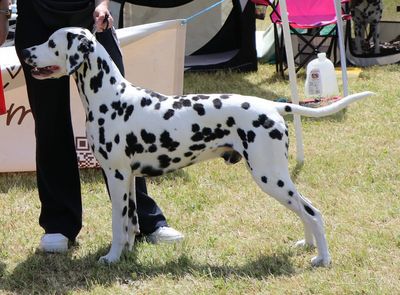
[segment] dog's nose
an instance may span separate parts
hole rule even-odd
[[[27,49],[23,49],[21,52],[22,56],[25,60],[31,57],[31,54],[29,50]]]

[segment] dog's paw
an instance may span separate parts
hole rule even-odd
[[[118,262],[120,257],[109,253],[108,254],[99,258],[98,262],[100,263],[109,264]]]
[[[303,239],[301,240],[300,240],[295,243],[295,247],[298,248],[314,248],[315,246],[314,242],[313,241],[309,242],[311,241],[305,241],[307,240]]]
[[[329,255],[325,257],[317,256],[311,259],[311,265],[314,267],[327,267],[331,265],[331,258]]]

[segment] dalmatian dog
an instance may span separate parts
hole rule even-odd
[[[328,115],[338,111],[352,102],[373,94],[369,92],[349,96],[331,105],[318,109],[312,109],[287,103],[278,103],[255,97],[232,94],[199,94],[168,96],[132,85],[120,73],[106,51],[89,31],[81,28],[64,28],[55,32],[46,43],[25,49],[23,53],[25,62],[33,67],[32,74],[37,79],[57,78],[66,75],[74,76],[86,114],[87,137],[93,152],[107,177],[112,203],[112,242],[109,253],[99,259],[109,263],[118,261],[123,249],[132,250],[136,234],[139,233],[134,176],[158,176],[212,158],[221,157],[229,164],[234,164],[244,158],[255,183],[265,192],[299,216],[305,228],[305,240],[298,241],[298,245],[317,246],[318,255],[312,259],[312,266],[328,266],[331,260],[325,235],[323,221],[320,211],[298,192],[290,177],[288,166],[288,129],[281,115],[294,114],[316,117]]]
[[[372,35],[374,46],[374,54],[380,54],[379,37],[379,25],[382,15],[383,8],[383,4],[381,0],[352,0],[350,4],[351,13],[355,28],[354,27],[355,39],[355,54],[363,54],[363,45],[365,41],[370,39]],[[369,23],[369,34],[365,34]]]

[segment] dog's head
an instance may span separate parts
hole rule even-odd
[[[22,52],[23,60],[29,65],[33,67],[31,72],[33,76],[38,79],[57,78],[74,73],[82,64],[89,54],[94,51],[94,37],[88,30],[81,28],[62,28],[53,33],[50,37],[49,40],[42,44],[25,49]]]

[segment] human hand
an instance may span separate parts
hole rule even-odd
[[[108,8],[109,1],[107,0],[96,0],[96,7],[93,14],[96,30],[97,32],[101,32],[113,26],[113,19]]]

